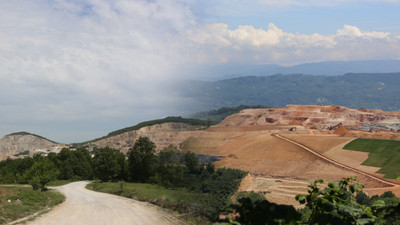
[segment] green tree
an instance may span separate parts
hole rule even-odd
[[[93,159],[93,165],[95,176],[102,181],[108,181],[112,180],[113,181],[120,180],[124,179],[124,172],[126,171],[125,167],[126,165],[125,158],[124,154],[117,150],[108,147],[102,148],[97,150]]]
[[[199,172],[199,163],[197,158],[195,154],[196,153],[188,152],[187,152],[184,157],[185,164],[190,174],[191,173],[195,173]]]
[[[56,167],[52,161],[51,161],[46,157],[42,157],[36,161],[30,169],[26,171],[25,176],[29,182],[32,186],[33,189],[36,190],[40,187],[42,191],[45,191],[46,189],[45,185],[49,182],[56,179],[59,173],[58,169]]]
[[[139,137],[134,146],[134,147],[129,150],[127,154],[128,160],[129,171],[131,180],[141,182],[146,182],[151,176],[155,175],[158,164],[158,158],[155,151],[155,145],[149,138],[145,137]]]
[[[309,185],[308,195],[300,194],[295,197],[301,204],[305,204],[312,211],[309,217],[305,223],[310,224],[373,224],[376,218],[373,213],[370,207],[357,203],[356,198],[354,194],[362,190],[363,185],[358,183],[357,178],[353,177],[342,179],[339,183],[330,181],[325,189],[320,189],[319,184],[324,184],[323,180],[317,180]]]

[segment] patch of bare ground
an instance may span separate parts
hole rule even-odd
[[[260,193],[263,193],[267,200],[271,202],[278,202],[281,204],[292,205],[298,209],[305,206],[300,204],[294,199],[296,195],[301,193],[306,195],[308,188],[308,183],[302,180],[296,180],[288,178],[281,178],[265,177],[248,174],[243,180],[239,188],[239,191],[251,192],[252,191]]]
[[[361,183],[365,184],[367,193],[382,193],[390,189],[400,197],[400,189],[381,182],[356,171],[358,170],[370,173],[377,177],[384,177],[376,172],[379,168],[360,165],[369,157],[367,153],[343,150],[343,146],[355,138],[339,136],[334,134],[327,135],[316,130],[306,129],[299,127],[294,131],[289,131],[288,126],[265,126],[254,125],[242,127],[228,126],[216,126],[204,131],[196,132],[186,144],[190,145],[190,151],[201,154],[224,156],[222,160],[215,163],[216,167],[225,167],[241,169],[250,172],[252,176],[245,178],[241,186],[242,190],[263,192],[268,200],[280,204],[288,204],[300,207],[294,198],[296,194],[307,192],[308,181],[319,179],[338,181],[344,177],[357,176]],[[276,132],[312,149],[316,152],[357,170],[352,170],[331,162],[307,151],[301,147],[271,135]]]

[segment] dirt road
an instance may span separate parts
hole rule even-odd
[[[321,154],[306,146],[302,144],[292,140],[279,134],[276,133],[271,135],[291,143],[298,146],[322,159],[335,165],[363,175],[382,183],[383,184],[394,187],[398,186],[398,184],[384,179],[368,173],[355,168],[336,161],[326,156]]]
[[[98,225],[105,224],[109,225],[132,224],[140,225],[155,224],[180,224],[176,219],[157,207],[149,204],[122,197],[91,191],[84,188],[89,182],[82,181],[80,182],[76,182],[55,188],[66,196],[66,201],[52,210],[52,211],[27,224],[42,225],[46,225],[50,224],[59,225]]]

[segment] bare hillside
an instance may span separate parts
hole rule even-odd
[[[288,105],[282,108],[262,109],[246,109],[225,119],[219,126],[240,126],[263,125],[280,125],[301,126],[306,128],[321,129],[326,129],[341,124],[348,129],[361,129],[370,130],[383,129],[395,131],[400,130],[400,112],[396,111],[393,112],[387,111],[368,109],[351,109],[341,106],[304,105]]]
[[[177,146],[192,135],[194,131],[199,130],[205,128],[202,126],[195,126],[183,123],[161,123],[163,124],[158,124],[141,128],[138,130],[129,131],[118,135],[102,139],[89,143],[90,148],[99,147],[109,147],[113,148],[118,149],[125,153],[131,148],[133,147],[137,139],[142,136],[147,137],[156,144],[157,151],[169,146],[170,145]]]
[[[0,141],[0,160],[4,160],[8,157],[21,157],[29,155],[33,155],[35,153],[47,153],[51,151],[58,151],[62,149],[66,145],[56,143],[41,137],[31,134],[25,133],[23,134],[12,134],[4,136]]]

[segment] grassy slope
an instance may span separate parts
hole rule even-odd
[[[400,141],[387,140],[365,139],[356,139],[345,146],[344,149],[353,150],[357,151],[370,152],[368,159],[362,164],[364,165],[373,166],[382,168],[377,172],[385,174],[385,178],[390,178],[394,179],[400,176],[400,167],[399,169],[400,161]]]
[[[49,208],[61,203],[65,200],[65,196],[55,191],[47,191],[43,192],[39,191],[33,191],[31,187],[15,186],[0,186],[0,224],[4,224],[31,215],[35,213]],[[12,200],[9,204],[8,200]]]

